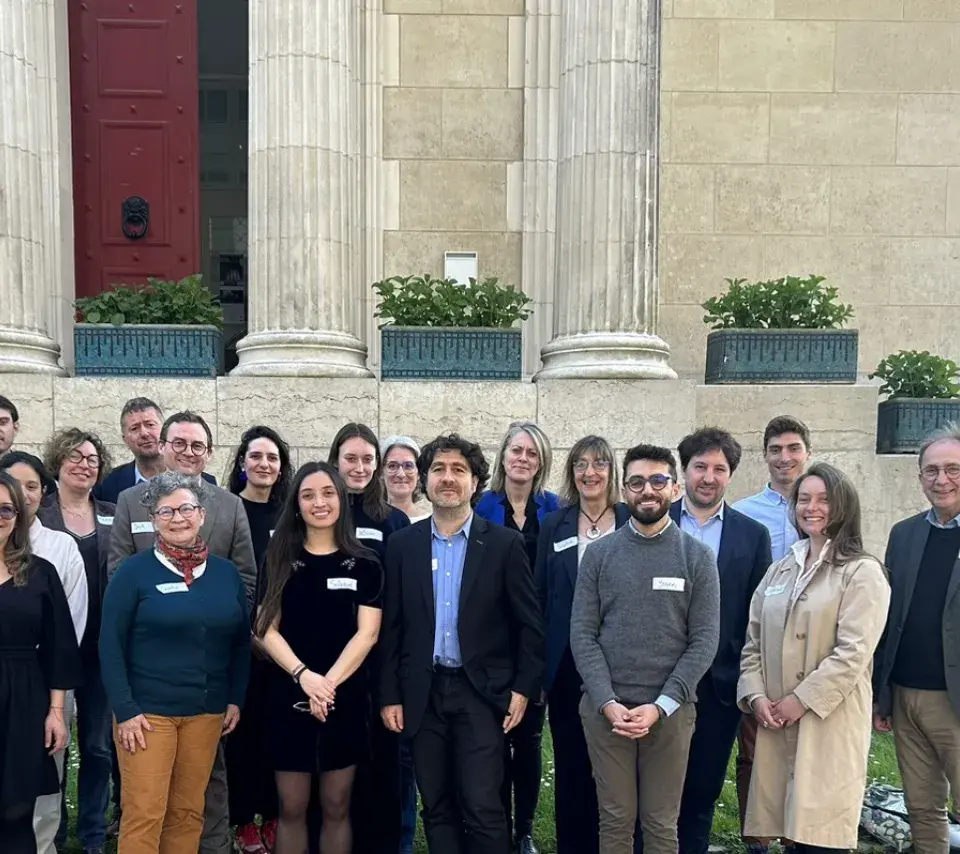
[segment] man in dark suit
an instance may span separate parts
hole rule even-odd
[[[506,854],[509,849],[508,829],[500,793],[503,776],[504,734],[520,723],[529,700],[539,698],[544,665],[544,632],[533,579],[521,536],[474,515],[472,508],[488,480],[488,466],[479,446],[453,434],[439,437],[423,448],[419,463],[421,480],[434,508],[432,517],[392,535],[387,549],[385,598],[382,629],[381,714],[388,729],[411,736],[416,779],[423,803],[423,818],[429,849],[434,854]]]
[[[874,670],[875,728],[882,732],[893,731],[916,854],[941,854],[949,849],[949,832],[946,805],[948,792],[960,793],[960,548],[960,426],[953,424],[931,437],[919,450],[920,483],[931,508],[896,524],[890,533],[885,559],[891,585],[891,600],[886,630],[875,655]]]
[[[671,516],[681,529],[711,547],[717,559],[721,589],[719,646],[713,663],[697,687],[697,719],[690,750],[678,824],[679,854],[707,854],[715,804],[722,793],[728,762],[742,716],[736,704],[736,688],[740,670],[740,654],[745,641],[752,595],[771,564],[771,537],[765,526],[730,507],[724,502],[725,491],[741,459],[741,447],[731,434],[716,428],[703,428],[681,440],[678,449],[684,476],[684,496],[671,506]]]

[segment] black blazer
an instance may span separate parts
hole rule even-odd
[[[560,664],[569,645],[572,606],[578,571],[578,550],[577,546],[579,505],[572,505],[550,513],[542,520],[538,544],[535,576],[542,611],[546,626],[546,665],[543,690],[551,690]],[[621,502],[614,506],[616,529],[621,527],[631,518],[627,505]]]
[[[512,691],[536,701],[540,696],[544,662],[543,625],[522,535],[473,515],[464,564],[459,611],[459,640],[464,672],[476,691],[504,716],[507,712]],[[431,518],[394,532],[387,546],[383,618],[380,636],[381,656],[380,705],[403,705],[405,734],[416,734],[426,709],[433,676],[433,656],[436,620],[432,576]]]
[[[113,469],[93,491],[94,497],[99,500],[108,502],[116,505],[121,492],[135,485],[135,462],[131,460]],[[202,476],[208,483],[217,484],[216,478],[204,471]]]
[[[718,652],[703,681],[709,679],[719,700],[726,705],[736,705],[736,688],[740,672],[740,660],[748,626],[751,600],[756,589],[772,562],[770,533],[764,525],[725,504],[719,552],[717,558],[720,581],[720,630]],[[680,524],[681,500],[672,504],[670,514],[675,523]]]
[[[875,653],[873,681],[875,703],[880,716],[888,717],[892,714],[893,702],[890,679],[896,659],[904,624],[907,617],[931,525],[927,518],[928,510],[897,523],[892,529],[888,541],[884,563],[889,574],[891,597],[886,629]],[[960,715],[960,666],[954,664],[960,660],[960,596],[956,595],[960,587],[960,557],[952,568],[943,610],[942,625],[947,692],[952,708]]]

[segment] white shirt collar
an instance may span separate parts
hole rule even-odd
[[[179,570],[161,553],[158,550],[154,549],[154,554],[161,564],[180,577],[185,577],[184,573]],[[193,578],[195,579],[200,577],[205,572],[206,566],[206,561],[197,566],[193,572]]]
[[[668,530],[672,524],[672,519],[667,515],[667,524],[659,531],[655,534],[651,535],[647,535],[642,533],[637,529],[635,520],[632,517],[629,522],[629,526],[634,535],[646,540],[654,539],[662,536],[664,532]]]
[[[791,545],[791,551],[802,569],[805,565],[810,548],[810,542],[809,538],[801,538]],[[829,538],[825,543],[820,555],[814,565],[814,567],[820,564],[828,553],[832,541]]]

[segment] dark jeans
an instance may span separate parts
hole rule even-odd
[[[503,714],[477,693],[461,669],[454,672],[435,673],[424,718],[413,738],[413,753],[417,783],[423,804],[423,822],[431,854],[506,854],[509,850],[509,837],[500,792],[503,780],[504,745]]]
[[[104,846],[106,841],[106,818],[112,769],[112,717],[108,699],[101,678],[99,663],[85,667],[83,687],[76,689],[75,695],[77,708],[77,739],[80,759],[77,785],[78,807],[76,834],[82,848],[95,848]]]
[[[506,735],[505,741],[504,778],[501,794],[507,820],[508,830],[516,840],[531,834],[539,797],[542,774],[542,753],[541,748],[545,709],[543,704],[530,702],[519,725]]]
[[[417,817],[417,790],[414,770],[411,739],[401,736],[400,741],[401,802],[401,829],[400,850],[412,849],[414,842]]]

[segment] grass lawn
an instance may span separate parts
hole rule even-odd
[[[554,811],[554,774],[552,745],[548,726],[544,728],[544,763],[543,782],[535,827],[535,838],[543,854],[555,854],[556,844],[553,815]],[[740,852],[739,822],[733,756],[728,770],[726,783],[716,811],[713,829],[713,842],[733,852]],[[891,736],[875,734],[870,759],[868,776],[871,781],[877,780],[899,786],[900,780]],[[75,822],[77,761],[72,753],[68,771],[67,803],[71,813],[70,834],[67,850],[71,854],[83,854],[73,832]],[[418,830],[416,851],[426,854],[427,850],[421,827]],[[116,848],[107,848],[112,853]]]

